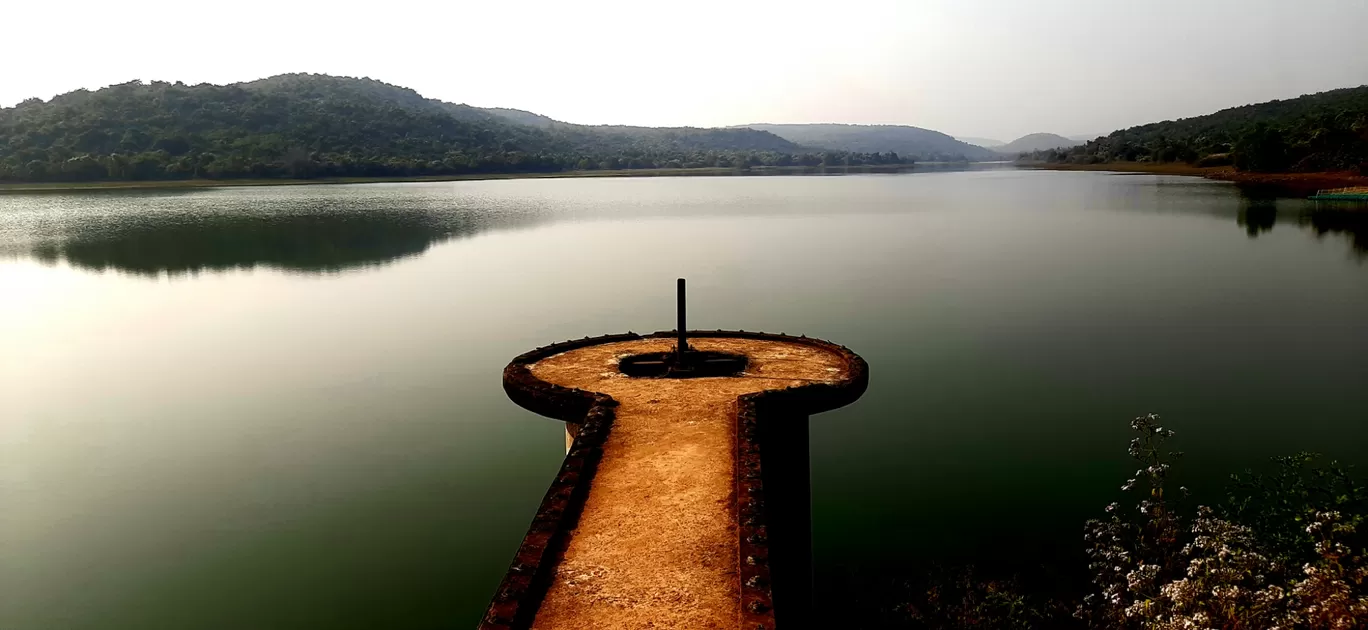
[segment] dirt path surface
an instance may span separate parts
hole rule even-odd
[[[741,394],[845,378],[847,366],[838,354],[792,342],[702,337],[689,343],[698,349],[738,353],[750,357],[747,373],[734,377],[687,379],[628,378],[616,369],[621,356],[672,349],[671,339],[646,339],[592,346],[554,355],[529,367],[536,377],[555,384],[609,394],[620,404],[584,509],[532,627],[544,630],[607,628],[736,628],[740,618],[737,537],[734,508],[736,430],[735,421],[736,400]]]

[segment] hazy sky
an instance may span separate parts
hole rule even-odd
[[[1368,83],[1368,0],[978,0],[879,2],[632,1],[322,2],[51,1],[0,0],[0,23],[5,61],[0,66],[0,105],[136,79],[226,83],[286,72],[315,72],[376,78],[443,100],[527,109],[569,122],[713,126],[760,122],[832,122],[908,124],[961,135],[1009,140],[1029,132],[1099,133],[1146,122],[1206,113],[1224,107]]]

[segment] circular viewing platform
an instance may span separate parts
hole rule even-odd
[[[638,377],[636,364],[667,359],[675,348],[675,332],[617,335],[558,344],[517,357],[504,372],[505,389],[515,402],[537,413],[566,421],[570,442],[566,458],[484,620],[482,628],[774,628],[789,606],[796,613],[810,596],[807,455],[807,416],[853,402],[865,391],[868,370],[864,361],[844,347],[814,339],[755,332],[689,332],[690,353],[733,361],[721,377],[663,368]]]

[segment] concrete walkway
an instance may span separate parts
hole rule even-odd
[[[701,337],[689,343],[697,349],[745,354],[750,362],[747,373],[736,377],[673,379],[628,378],[616,369],[621,356],[671,350],[671,339],[645,339],[591,346],[554,355],[529,367],[535,376],[550,383],[610,394],[620,404],[579,522],[532,627],[547,630],[606,628],[737,628],[741,616],[737,527],[735,515],[736,401],[741,394],[846,378],[847,365],[840,355],[809,345],[780,341]]]

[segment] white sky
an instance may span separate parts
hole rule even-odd
[[[293,71],[374,77],[442,100],[526,109],[571,122],[711,126],[764,122],[832,122],[908,124],[960,135],[1009,140],[1031,132],[1104,133],[1125,126],[1215,111],[1224,107],[1368,83],[1368,0],[987,0],[847,2],[638,1],[622,2],[502,0],[364,3],[347,2],[0,0],[0,106],[134,79],[226,83]]]

